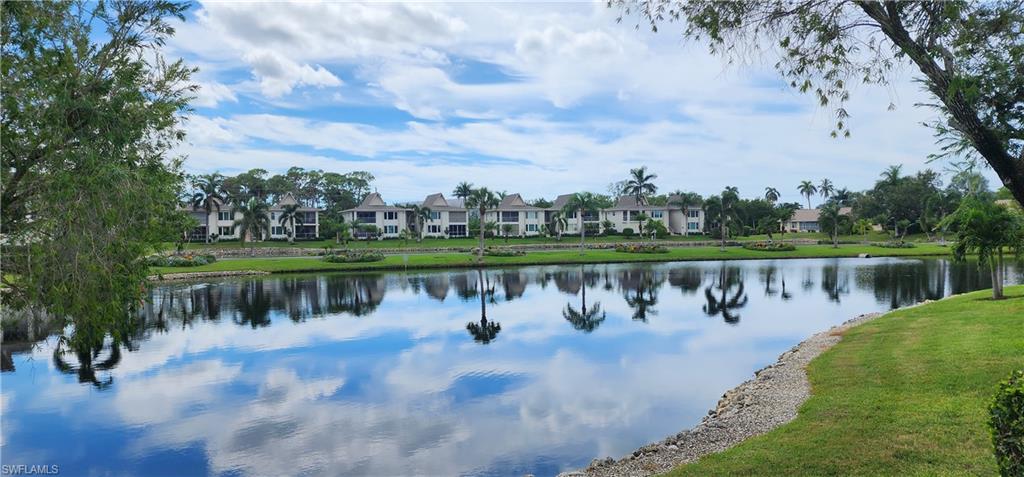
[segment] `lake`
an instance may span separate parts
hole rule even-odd
[[[942,259],[893,259],[875,258],[559,266],[415,273],[293,275],[165,285],[155,288],[128,340],[77,353],[68,351],[56,335],[33,344],[5,342],[0,397],[3,464],[58,465],[62,475],[549,475],[587,465],[593,458],[621,455],[696,424],[726,391],[808,336],[863,313],[885,310],[990,286],[987,271]],[[1010,268],[1008,283],[1024,283],[1021,270]]]

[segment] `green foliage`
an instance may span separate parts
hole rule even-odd
[[[629,238],[633,237],[635,233],[633,229],[629,227],[624,227],[622,231],[622,235],[625,237]]]
[[[1001,475],[1006,477],[1024,475],[1024,369],[1012,372],[1010,377],[999,384],[997,391],[989,407],[989,425],[991,430],[997,464]]]
[[[648,196],[653,195],[657,190],[657,186],[653,184],[653,180],[659,177],[655,174],[648,174],[646,165],[639,168],[631,169],[629,178],[624,185],[623,192],[636,198],[637,204],[646,204]]]
[[[143,262],[150,267],[194,267],[207,265],[216,262],[216,257],[213,255],[162,255],[161,254],[148,256]]]
[[[168,2],[25,2],[2,2],[2,26],[2,155],[0,173],[0,231],[4,238],[0,256],[5,293],[1,294],[5,306],[42,308],[54,316],[67,317],[74,325],[73,345],[91,346],[124,329],[130,307],[141,302],[149,269],[140,258],[158,248],[166,238],[179,232],[175,213],[183,181],[179,159],[170,152],[185,136],[180,121],[195,87],[189,79],[194,71],[181,62],[166,62],[161,47],[174,32],[173,25],[184,18],[188,5]]]
[[[651,244],[616,244],[615,249],[616,252],[624,253],[645,254],[655,254],[668,253],[669,249],[663,246]]]
[[[501,257],[506,257],[525,256],[526,252],[525,251],[509,247],[493,247],[489,246],[484,248],[483,253],[484,256]],[[474,248],[470,251],[472,255],[480,255],[480,248]]]
[[[361,251],[348,251],[340,253],[330,253],[324,256],[322,260],[329,263],[357,263],[378,262],[385,259],[385,255],[380,252],[359,250]]]
[[[908,248],[915,248],[916,246],[913,242],[897,241],[889,241],[887,242],[872,242],[870,246],[885,248],[903,249]]]
[[[795,251],[796,247],[792,244],[781,242],[774,242],[759,241],[755,242],[744,242],[742,246],[743,248],[748,250],[776,252],[789,251]]]
[[[243,246],[247,240],[252,241],[257,241],[262,240],[264,232],[268,230],[270,226],[269,211],[269,206],[262,200],[256,197],[251,197],[247,202],[241,203],[236,205],[236,212],[242,216],[234,222],[234,226],[239,233],[241,242]]]
[[[615,225],[612,221],[606,219],[601,222],[602,233],[607,236],[615,235],[617,232]]]

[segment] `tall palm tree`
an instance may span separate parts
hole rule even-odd
[[[646,166],[630,170],[630,177],[625,184],[624,192],[631,195],[635,198],[638,205],[647,205],[647,195],[652,195],[657,191],[657,187],[651,182],[658,177],[656,174],[648,174]]]
[[[245,246],[246,237],[251,235],[251,242],[262,238],[262,232],[270,228],[269,211],[269,207],[267,203],[253,196],[247,201],[236,205],[236,211],[241,214],[241,218],[235,221],[233,226],[241,231],[241,246]]]
[[[818,187],[818,191],[822,197],[826,200],[834,194],[835,188],[832,182],[827,178],[823,178]]]
[[[478,261],[482,262],[485,244],[484,239],[486,218],[485,215],[487,210],[491,210],[497,207],[500,203],[500,199],[492,192],[487,189],[483,188],[476,189],[467,197],[466,202],[467,207],[476,208],[479,212],[479,220],[480,224],[478,256]]]
[[[473,191],[471,183],[465,182],[460,182],[455,188],[453,192],[454,196],[463,200],[467,198],[471,195]]]
[[[303,216],[299,213],[300,205],[298,204],[289,204],[284,206],[278,220],[279,225],[287,227],[289,243],[294,243],[296,225],[303,225]]]
[[[811,206],[810,200],[813,195],[817,193],[817,189],[813,183],[809,180],[805,180],[797,187],[800,194],[806,197],[808,202],[808,210]]]
[[[568,211],[576,211],[577,215],[580,232],[580,243],[579,247],[581,255],[583,253],[585,238],[585,233],[584,214],[587,212],[596,212],[600,206],[598,197],[594,194],[590,192],[580,192],[572,195],[565,205],[563,210]]]
[[[832,239],[833,243],[833,248],[838,248],[839,228],[841,224],[847,217],[841,214],[839,206],[834,203],[828,203],[821,208],[819,221],[823,229],[830,229],[828,232]]]
[[[643,212],[641,212],[632,218],[637,222],[638,230],[638,234],[642,243],[644,236],[644,227],[647,223],[647,221],[651,218]]]
[[[764,194],[765,199],[769,204],[774,205],[779,199],[781,195],[777,189],[769,186],[765,188],[765,196]]]
[[[416,240],[419,244],[422,240],[426,222],[432,219],[432,210],[428,207],[422,206],[418,204],[406,204],[404,207],[410,210],[416,229]]]
[[[220,210],[221,204],[226,200],[224,190],[224,183],[225,177],[218,173],[197,176],[193,184],[195,191],[191,199],[191,204],[194,210],[199,210],[201,209],[205,211],[206,243],[210,241],[211,230],[209,218],[214,209]]]
[[[567,303],[565,308],[562,312],[563,318],[570,322],[575,329],[589,333],[595,330],[606,318],[606,313],[602,311],[600,302],[596,302],[588,311],[586,299],[586,289],[587,285],[582,264],[580,268],[581,280],[581,288],[582,294],[580,310],[576,310],[571,304]]]
[[[562,235],[564,231],[568,225],[568,220],[565,213],[560,210],[558,211],[554,211],[551,216],[551,224],[557,237],[557,241],[561,241]]]
[[[673,193],[674,199],[671,200],[668,205],[678,207],[682,211],[683,217],[683,222],[682,231],[685,237],[688,235],[689,227],[689,220],[688,213],[689,207],[703,204],[703,198],[698,194],[678,190]]]
[[[716,218],[719,226],[721,245],[719,250],[724,251],[728,228],[730,221],[736,219],[736,214],[735,205],[739,201],[738,190],[735,186],[727,186],[720,195],[711,197],[705,202],[705,206],[708,216]]]
[[[880,176],[883,182],[890,185],[896,184],[899,180],[901,178],[902,164],[898,165],[893,165],[889,166],[886,170],[882,172]]]

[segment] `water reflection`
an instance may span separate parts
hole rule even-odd
[[[44,326],[4,327],[2,388],[2,450],[5,464],[46,457],[71,474],[165,474],[171,464],[177,474],[277,475],[552,475],[607,455],[618,455],[696,423],[722,393],[808,335],[864,312],[881,310],[988,286],[987,276],[973,264],[957,265],[944,260],[834,259],[640,265],[612,265],[475,270],[429,273],[339,274],[229,280],[158,287],[127,329],[97,345],[75,350]],[[1009,281],[1021,282],[1021,271],[1013,270]],[[66,441],[78,450],[65,453]]]

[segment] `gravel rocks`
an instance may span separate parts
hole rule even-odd
[[[251,270],[241,270],[239,271],[224,271],[202,272],[192,272],[170,273],[159,275],[152,275],[146,278],[151,281],[165,281],[194,280],[221,277],[241,276],[250,275],[268,275],[270,272]]]
[[[853,326],[878,317],[880,312],[859,316],[840,325],[816,334],[778,357],[777,362],[756,372],[755,377],[726,392],[718,403],[696,427],[668,437],[661,442],[647,445],[616,461],[612,458],[596,459],[585,469],[559,474],[563,477],[599,476],[646,476],[665,472],[681,464],[694,461],[705,455],[725,450],[748,438],[765,433],[794,419],[799,406],[810,397],[810,385],[804,369],[808,363],[840,340],[843,332]]]

